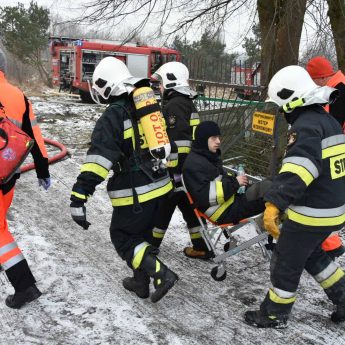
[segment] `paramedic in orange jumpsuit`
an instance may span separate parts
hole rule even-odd
[[[17,309],[26,303],[34,300],[40,297],[41,293],[35,285],[36,281],[23,254],[9,231],[8,224],[6,218],[7,213],[13,198],[15,184],[20,175],[17,172],[6,184],[0,184],[0,263],[16,293],[7,297],[5,302],[8,307]],[[0,117],[8,116],[9,120],[19,127],[36,141],[31,151],[34,161],[39,185],[46,190],[50,187],[50,179],[47,154],[43,139],[30,103],[22,92],[16,87],[10,84],[5,77],[6,69],[6,56],[0,48]]]
[[[315,56],[307,62],[306,68],[313,81],[319,86],[329,86],[338,90],[340,96],[331,104],[325,106],[325,110],[331,114],[340,124],[345,132],[345,75],[340,71],[335,71],[330,61],[323,56]],[[327,252],[329,256],[333,259],[344,254],[345,248],[338,233],[334,233],[325,240],[322,245],[322,249]]]

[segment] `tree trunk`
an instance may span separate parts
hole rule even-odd
[[[272,76],[280,69],[288,65],[297,64],[298,60],[298,55],[302,29],[306,7],[306,0],[257,0],[257,6],[258,10],[261,34],[261,85],[267,86]]]
[[[327,0],[328,5],[329,7],[328,14],[334,39],[335,47],[336,47],[337,59],[339,69],[345,72],[345,0]]]

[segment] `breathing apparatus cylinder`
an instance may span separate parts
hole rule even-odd
[[[151,154],[155,159],[164,160],[168,157],[171,151],[170,143],[164,124],[163,116],[154,94],[153,90],[149,87],[142,87],[134,90],[133,95],[133,99],[142,128]]]

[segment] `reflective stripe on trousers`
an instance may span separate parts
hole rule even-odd
[[[12,202],[14,191],[14,187],[12,190],[5,194],[0,190],[0,263],[3,269],[7,270],[21,261],[24,260],[24,257],[16,243],[8,228],[8,224],[6,218],[7,212]]]

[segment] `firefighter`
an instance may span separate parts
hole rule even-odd
[[[296,299],[296,294],[300,278],[304,268],[319,283],[336,308],[330,317],[333,322],[345,322],[345,273],[321,248],[323,241],[334,231],[340,230],[344,226],[345,216],[345,157],[345,136],[336,120],[325,111],[321,105],[331,101],[336,90],[327,86],[318,87],[304,68],[297,66],[288,66],[277,72],[270,81],[268,89],[269,102],[273,102],[282,108],[286,121],[291,125],[286,152],[281,169],[272,186],[265,196],[266,206],[264,214],[264,225],[267,231],[279,238],[271,260],[271,286],[258,311],[246,311],[245,321],[254,326],[266,328],[285,328],[293,305]],[[288,219],[283,222],[280,236],[277,222],[279,213],[285,210]]]
[[[134,102],[137,98],[145,103],[153,95],[153,91],[149,94],[141,94],[136,98],[134,94],[149,85],[149,81],[145,79],[134,78],[123,62],[113,57],[106,57],[96,66],[92,80],[92,88],[95,92],[95,97],[100,96],[109,103],[107,108],[96,124],[91,137],[91,144],[77,180],[73,187],[71,198],[71,214],[74,221],[86,230],[90,224],[86,218],[86,210],[85,205],[88,199],[95,192],[95,187],[106,179],[110,170],[114,172],[107,185],[107,190],[113,206],[113,211],[110,229],[111,240],[117,252],[133,271],[134,277],[123,279],[124,288],[135,293],[139,298],[149,298],[150,277],[153,278],[155,290],[151,296],[151,302],[158,302],[173,286],[178,279],[177,275],[173,272],[157,258],[158,250],[149,243],[153,226],[153,220],[160,202],[173,187],[171,180],[165,166],[155,165],[157,161],[153,159],[148,144],[150,138],[144,131],[144,124],[141,120],[142,109],[136,110]],[[153,104],[148,108],[156,112],[159,108],[158,104]]]
[[[160,206],[154,228],[152,232],[153,236],[152,242],[155,246],[159,247],[164,237],[176,207],[178,207],[181,212],[189,230],[191,241],[193,246],[184,248],[184,253],[187,257],[194,258],[205,259],[209,258],[209,253],[206,245],[200,234],[200,224],[191,206],[185,193],[181,189],[181,179],[182,167],[186,157],[190,151],[192,143],[194,129],[200,122],[198,113],[193,102],[197,95],[188,85],[189,72],[186,66],[179,62],[168,62],[159,68],[153,76],[159,80],[162,98],[163,112],[169,137],[177,146],[178,154],[178,159],[170,161],[170,166],[169,171],[175,182],[175,190]]]
[[[248,188],[245,194],[237,194],[239,187],[248,185],[248,177],[245,175],[234,176],[225,170],[220,155],[221,133],[217,124],[212,121],[204,121],[197,126],[195,132],[195,139],[192,145],[191,153],[186,158],[183,168],[183,176],[186,187],[193,199],[197,207],[213,221],[219,224],[237,223],[242,219],[259,214],[265,210],[263,198],[264,193],[271,186],[271,181],[267,180],[260,182],[254,184]]]
[[[345,132],[345,76],[340,70],[335,72],[330,61],[323,56],[316,56],[308,61],[306,68],[314,82],[319,86],[328,86],[333,87],[339,91],[338,98],[331,104],[325,106],[325,109],[339,122]],[[322,247],[333,259],[344,254],[345,248],[339,235],[337,234],[333,234],[326,239],[322,245]]]
[[[6,216],[13,199],[15,183],[21,174],[17,173],[5,184],[0,184],[0,263],[15,291],[13,295],[9,295],[6,299],[5,302],[8,307],[17,309],[21,307],[26,303],[30,302],[40,297],[41,293],[36,286],[36,281],[23,254],[9,231],[8,224],[6,220]],[[49,188],[51,183],[48,167],[48,160],[46,150],[39,126],[33,112],[31,104],[23,93],[16,87],[10,84],[6,79],[6,57],[3,51],[0,49],[0,117],[7,116],[9,120],[19,127],[36,141],[31,151],[34,160],[39,186],[43,186],[46,191]]]

